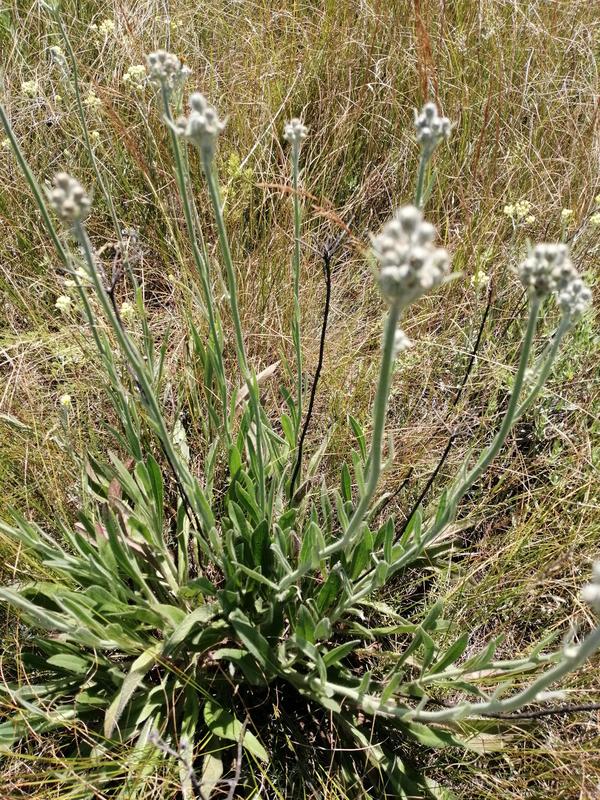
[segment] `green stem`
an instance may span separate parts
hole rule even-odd
[[[292,149],[292,173],[294,216],[294,237],[293,272],[294,308],[293,312],[292,335],[295,352],[297,379],[297,393],[295,430],[296,438],[298,438],[302,417],[302,363],[301,332],[300,285],[301,239],[301,207],[299,195],[299,158],[300,146],[296,142]]]
[[[420,209],[423,207],[423,201],[424,182],[427,166],[430,159],[431,155],[422,150],[418,169],[417,180],[415,195],[415,206]]]

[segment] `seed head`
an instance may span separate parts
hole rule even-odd
[[[441,140],[449,138],[451,131],[451,124],[448,118],[440,116],[436,105],[432,102],[428,102],[423,107],[420,113],[415,111],[415,125],[417,140],[426,154],[431,155]]]
[[[592,300],[592,295],[590,289],[579,276],[575,276],[557,294],[557,299],[560,307],[564,315],[576,320],[586,311]]]
[[[207,156],[211,159],[214,152],[218,135],[225,128],[225,122],[220,119],[216,110],[201,93],[193,93],[189,99],[190,113],[187,118],[183,117],[177,120],[175,127],[176,132],[184,136],[197,146]]]
[[[181,64],[180,59],[175,55],[163,50],[159,50],[146,55],[146,63],[150,81],[155,83],[161,85],[170,90],[172,90],[182,85],[192,71],[186,66]]]
[[[398,328],[395,332],[393,349],[394,351],[394,357],[413,346],[412,340],[410,340],[402,329]]]
[[[71,298],[67,295],[62,295],[57,298],[55,303],[55,307],[62,313],[66,314],[70,311],[72,304]]]
[[[379,281],[382,294],[389,303],[405,306],[417,299],[429,290],[442,283],[449,271],[450,259],[446,249],[434,247],[436,231],[433,225],[423,220],[422,212],[414,206],[405,206],[397,211],[394,216],[384,227],[381,233],[372,239],[373,251],[381,267]]]
[[[299,118],[293,118],[284,126],[284,139],[294,146],[299,147],[308,134],[308,129]]]
[[[72,223],[83,220],[89,212],[91,204],[86,192],[78,181],[62,171],[53,178],[53,188],[49,194],[50,203],[60,219],[66,223]]]

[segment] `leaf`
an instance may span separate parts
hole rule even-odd
[[[171,652],[178,645],[186,639],[192,631],[196,625],[210,622],[216,615],[216,606],[213,604],[204,604],[195,609],[187,615],[183,621],[176,627],[164,644],[164,651],[165,655]]]
[[[0,413],[0,420],[6,423],[15,429],[25,432],[29,432],[33,430],[30,426],[22,422],[16,417],[10,414],[6,413]]]
[[[357,648],[356,647],[362,642],[359,640],[353,640],[339,645],[323,655],[323,661],[327,667],[338,663]]]
[[[422,724],[422,723],[411,722],[401,724],[413,738],[422,744],[429,747],[442,748],[450,746],[460,747],[463,745],[452,734],[447,731]]]
[[[207,698],[204,707],[204,719],[207,726],[214,735],[222,739],[239,742],[243,734],[242,745],[250,752],[262,761],[268,761],[268,754],[255,735],[244,729],[242,724],[233,714],[230,710],[224,708],[211,698]]]
[[[248,650],[264,668],[274,668],[274,662],[271,654],[271,650],[267,641],[258,630],[238,608],[230,613],[229,617],[229,621],[238,637]]]
[[[452,644],[437,662],[433,665],[428,674],[434,674],[440,672],[453,663],[463,654],[468,644],[469,638],[468,633],[464,633]]]
[[[90,662],[86,659],[78,656],[64,653],[66,654],[57,654],[47,659],[47,663],[60,669],[77,674],[84,674],[90,669]]]
[[[342,581],[337,571],[332,571],[329,574],[317,597],[317,606],[320,613],[323,613],[334,605],[339,597]]]
[[[208,752],[204,757],[202,766],[201,781],[201,789],[205,794],[206,798],[210,795],[222,776],[223,772],[223,767],[222,760],[218,756]]]
[[[125,678],[120,689],[105,714],[104,727],[104,736],[109,740],[112,736],[113,731],[130,699],[138,688],[144,677],[156,662],[160,651],[160,645],[156,644],[140,655],[132,664],[129,672]]]
[[[366,442],[364,431],[359,423],[352,415],[348,415],[348,420],[358,443],[363,460],[366,460],[367,455]]]
[[[351,479],[348,467],[346,463],[343,463],[341,470],[341,486],[342,496],[345,502],[352,502],[352,490]]]

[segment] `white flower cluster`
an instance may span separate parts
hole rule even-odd
[[[146,55],[146,62],[150,80],[172,90],[181,85],[192,71],[186,66],[181,64],[180,59],[175,55],[161,50]]]
[[[90,201],[85,191],[79,182],[66,173],[62,172],[55,175],[53,179],[53,188],[49,195],[50,203],[62,222],[71,223],[84,219],[88,214],[90,207]]]
[[[218,135],[225,128],[225,122],[220,119],[216,110],[201,93],[196,92],[191,95],[189,99],[190,112],[189,116],[180,118],[177,122],[177,132],[184,136],[201,149],[203,153],[209,157],[213,155]]]
[[[584,586],[581,591],[581,596],[582,600],[592,606],[597,610],[600,611],[600,562],[595,562],[592,569],[592,582]]]
[[[427,154],[431,154],[442,139],[448,139],[451,132],[451,124],[448,118],[440,116],[436,105],[432,102],[428,102],[423,107],[420,113],[415,112],[415,125],[417,136],[417,140]]]
[[[591,301],[592,297],[590,291],[578,274],[570,258],[568,245],[564,244],[541,243],[535,246],[528,257],[522,262],[518,269],[518,273],[523,286],[539,298],[543,297],[554,292],[563,314],[576,318],[583,313]]]
[[[398,328],[395,332],[394,341],[393,347],[394,357],[413,346],[412,341],[408,338],[406,334],[402,329]]]
[[[284,139],[294,146],[299,146],[308,134],[308,129],[299,118],[293,118],[284,126]]]
[[[379,282],[383,296],[391,304],[408,305],[429,290],[442,283],[449,272],[450,259],[446,249],[435,247],[436,230],[434,226],[423,220],[423,213],[414,206],[405,206],[397,211],[394,216],[384,227],[381,233],[372,239],[373,251],[381,267]]]

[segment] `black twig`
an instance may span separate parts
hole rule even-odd
[[[334,241],[325,245],[322,254],[326,291],[320,340],[318,361],[312,385],[309,403],[304,423],[298,443],[298,449],[296,461],[290,483],[290,500],[294,499],[295,486],[301,468],[304,442],[311,420],[316,396],[317,388],[323,365],[327,328],[330,309],[331,291],[331,261],[347,232],[343,231]]]
[[[235,773],[233,779],[231,779],[227,800],[233,800],[235,791],[239,783],[241,774],[242,752],[243,741],[248,723],[248,717],[246,717],[241,730],[237,745],[237,753]]]
[[[489,287],[486,306],[481,321],[478,332],[462,382],[450,406],[450,410],[456,406],[463,392],[472,371],[481,342],[485,326],[491,309],[494,292],[491,282]]]

